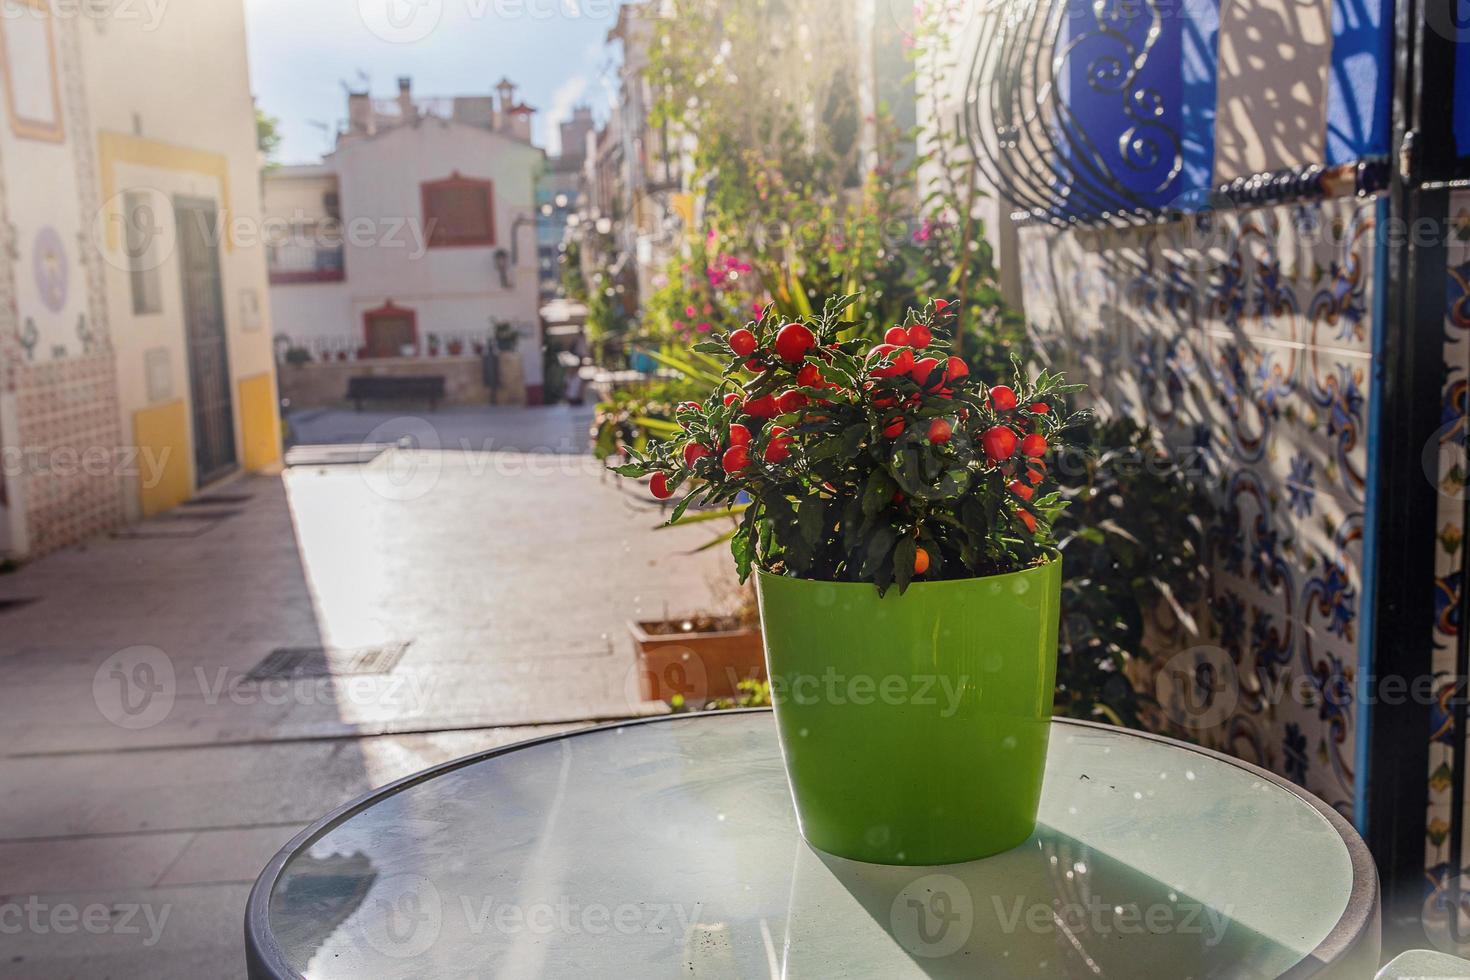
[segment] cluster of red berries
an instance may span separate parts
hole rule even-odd
[[[747,472],[757,459],[772,467],[788,461],[804,428],[793,434],[774,420],[802,412],[803,425],[841,418],[843,406],[867,405],[865,412],[878,434],[891,441],[901,437],[916,416],[921,420],[925,442],[944,447],[960,432],[974,440],[985,464],[1000,475],[1007,492],[1017,500],[1011,512],[1029,531],[1036,532],[1038,520],[1027,507],[1046,475],[1047,432],[1054,428],[1051,406],[1040,399],[1022,407],[1015,387],[976,385],[964,360],[948,355],[946,343],[935,343],[933,318],[887,329],[880,343],[865,350],[858,343],[823,345],[811,326],[794,321],[779,326],[763,346],[755,328],[739,328],[722,340],[732,362],[761,377],[759,382],[721,395],[725,410],[710,417],[697,401],[679,404],[674,417],[688,436],[670,447],[675,455],[650,476],[653,497],[666,500],[687,473],[737,477]],[[924,575],[932,558],[921,546],[916,552],[914,573]],[[933,312],[943,317],[947,302],[934,301]],[[711,341],[707,353],[720,354],[720,341]],[[935,400],[952,400],[953,410],[939,407]],[[786,386],[775,380],[783,370],[790,379]]]

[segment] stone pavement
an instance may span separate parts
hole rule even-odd
[[[351,797],[430,765],[484,748],[593,721],[661,710],[639,702],[625,620],[728,603],[728,559],[721,549],[688,555],[710,532],[698,527],[649,533],[660,513],[636,487],[621,487],[586,456],[452,450],[391,450],[364,465],[297,466],[279,476],[242,479],[214,491],[212,502],[185,508],[116,536],[50,556],[0,579],[0,599],[36,600],[0,611],[0,977],[233,977],[242,975],[242,915],[250,884],[273,852],[305,825]],[[254,681],[245,675],[276,649],[323,647],[333,676]],[[556,428],[550,417],[516,420],[518,437]],[[488,427],[464,423],[463,432],[479,441]]]
[[[534,409],[491,406],[446,406],[432,413],[411,405],[400,411],[357,411],[338,409],[308,409],[292,413],[287,420],[293,444],[362,443],[393,443],[406,436],[420,440],[419,448],[440,448],[453,451],[498,451],[586,453],[593,410],[591,404],[578,407],[561,404]]]

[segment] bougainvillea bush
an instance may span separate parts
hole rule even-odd
[[[975,577],[1016,571],[1046,560],[1055,552],[1051,526],[1065,504],[1051,480],[1047,461],[1066,429],[1081,418],[1067,413],[1064,396],[1078,387],[1049,372],[1028,378],[1016,361],[1014,378],[1000,384],[972,375],[963,360],[950,355],[948,303],[936,299],[889,329],[880,344],[840,337],[851,296],[829,301],[819,316],[787,322],[768,309],[759,321],[696,345],[695,350],[727,361],[722,382],[703,403],[685,402],[674,411],[680,436],[627,453],[631,461],[615,469],[626,477],[649,477],[649,490],[661,500],[682,494],[669,523],[677,522],[690,505],[744,507],[730,544],[743,582],[754,568],[807,579],[875,583],[880,591],[914,582]]]

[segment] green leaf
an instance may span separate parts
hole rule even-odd
[[[644,416],[631,418],[633,424],[642,428],[668,435],[677,435],[683,431],[682,427],[673,422]]]
[[[815,549],[826,536],[827,527],[824,522],[826,511],[826,503],[821,497],[806,497],[797,505],[797,525],[799,535],[809,548]]]
[[[704,511],[691,515],[680,517],[677,521],[672,520],[660,527],[684,526],[740,516],[750,506],[746,504],[740,504],[716,510]]]
[[[862,510],[865,515],[872,516],[884,508],[892,499],[897,486],[884,470],[876,468],[869,475],[862,494]]]
[[[713,386],[719,385],[724,379],[721,375],[701,368],[688,359],[678,358],[660,351],[648,351],[649,355],[657,361],[695,380],[703,381]]]
[[[893,551],[894,577],[901,594],[905,591],[913,578],[917,545],[916,539],[910,535],[904,535],[898,542]]]

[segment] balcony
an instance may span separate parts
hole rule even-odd
[[[345,280],[344,250],[342,245],[327,246],[308,243],[286,243],[267,247],[269,282],[273,285],[332,282],[340,282]]]

